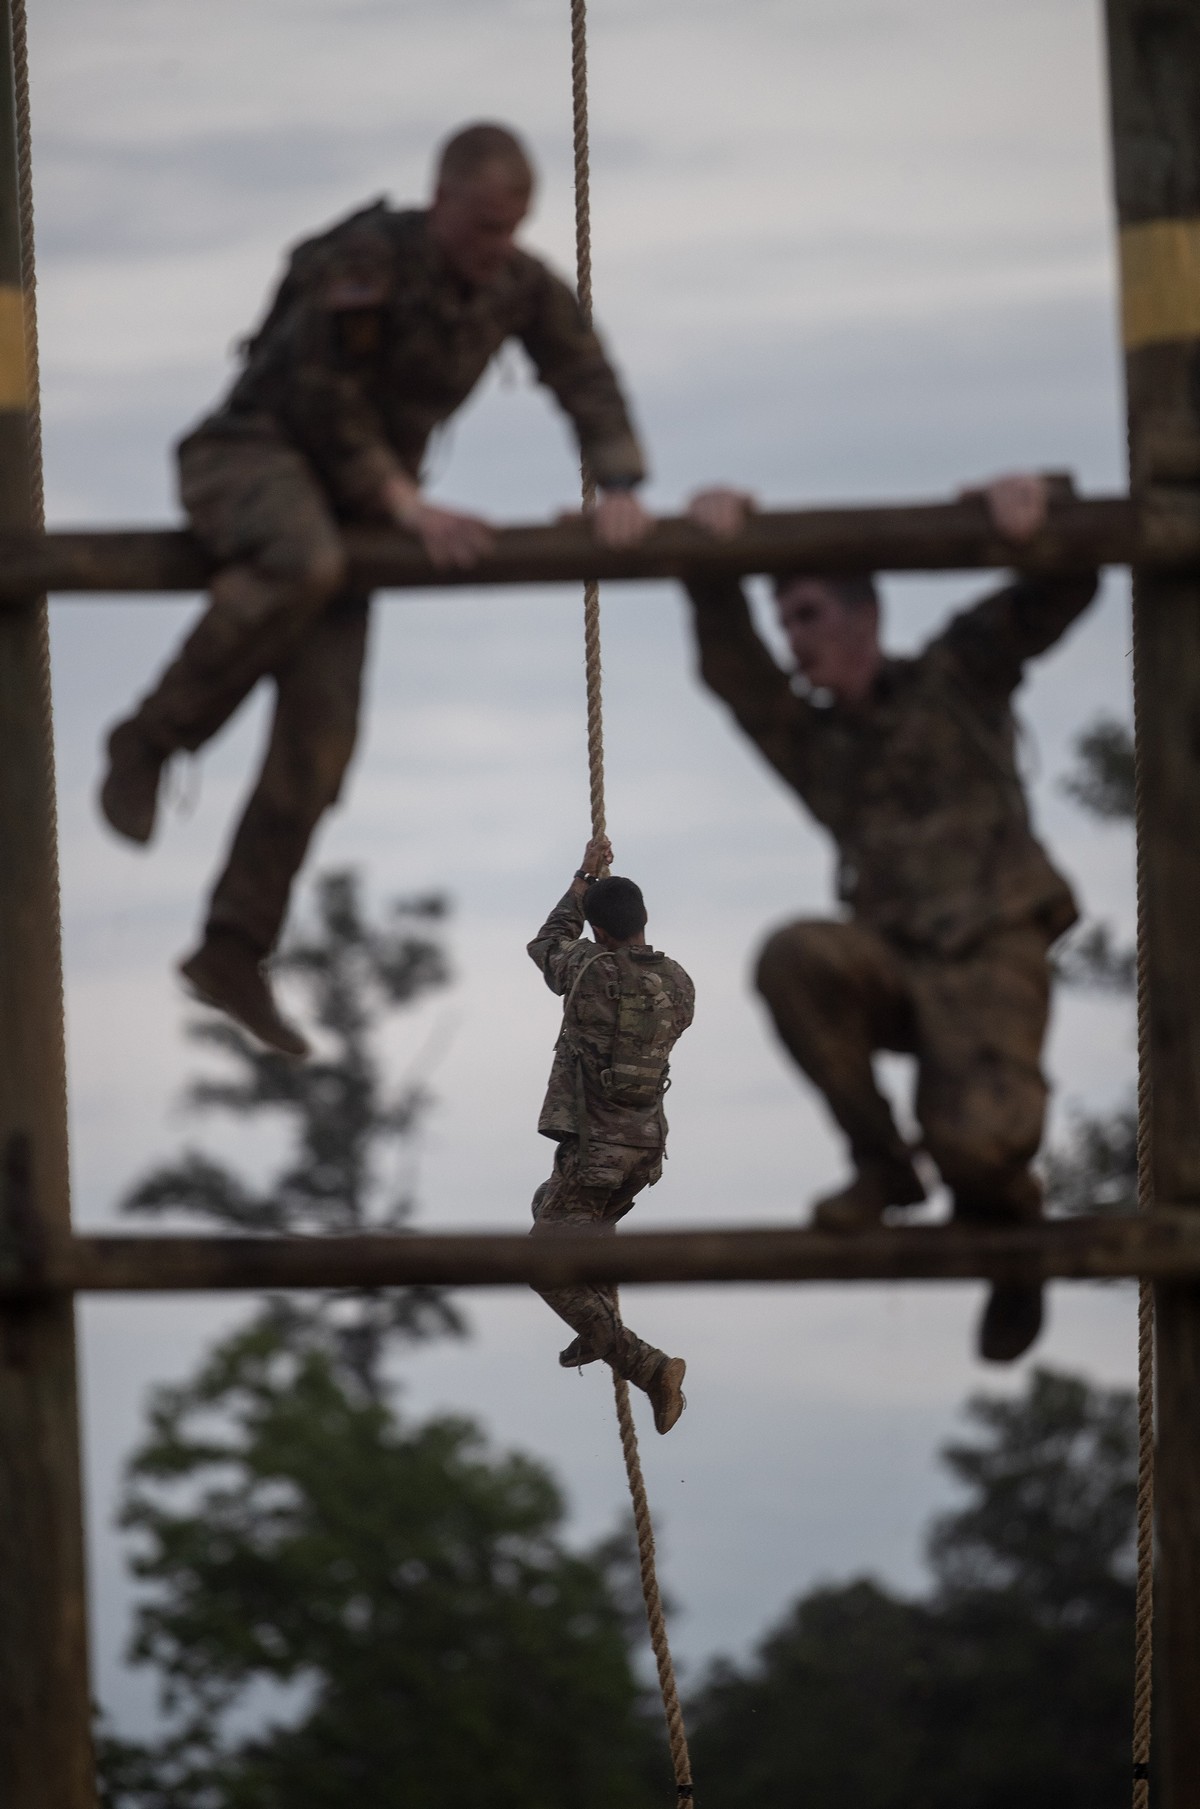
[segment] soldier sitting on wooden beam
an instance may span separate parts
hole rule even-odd
[[[245,366],[225,403],[179,445],[181,497],[193,530],[217,563],[209,607],[151,693],[110,735],[101,804],[110,825],[133,842],[147,843],[153,833],[161,772],[173,752],[198,749],[220,729],[263,676],[277,688],[274,723],[264,764],[210,902],[204,941],[180,969],[194,991],[284,1054],[306,1054],[304,1039],[279,1014],[262,966],[281,930],[293,881],[319,818],[336,801],[356,737],[369,598],[348,587],[339,524],[354,521],[395,522],[416,536],[436,565],[469,567],[491,547],[491,530],[480,518],[430,503],[418,483],[429,435],[462,405],[505,340],[517,338],[571,420],[600,489],[594,531],[607,546],[631,544],[650,523],[634,493],[644,474],[642,455],[617,378],[569,287],[513,242],[533,198],[534,170],[520,141],[504,127],[480,123],[455,134],[442,149],[429,209],[396,211],[380,201],[296,248],[266,319],[245,347]]]
[[[891,657],[880,648],[880,606],[872,575],[828,577],[792,572],[774,580],[779,619],[795,659],[798,679],[781,669],[754,629],[744,592],[735,580],[696,580],[689,585],[704,680],[837,843],[842,921],[801,920],[776,930],[761,950],[755,978],[788,1052],[824,1095],[848,1141],[855,1174],[847,1186],[817,1203],[813,1221],[823,1228],[849,1230],[879,1222],[886,1208],[921,1203],[926,1189],[871,1069],[875,1050],[901,1051],[917,1056],[916,1113],[925,1150],[953,1195],[955,1216],[979,1223],[1024,1222],[1041,1216],[1041,1187],[1030,1166],[1042,1137],[1047,1088],[1040,1066],[1049,995],[1048,949],[1078,917],[1072,893],[1033,834],[1015,758],[1011,700],[1027,661],[1055,644],[1096,592],[1096,574],[1020,579],[957,615],[916,657]],[[980,1354],[994,1362],[1015,1359],[1037,1338],[1042,1312],[1040,1286],[1013,1281],[994,1286],[979,1331]],[[1040,478],[1021,476],[992,482],[982,493],[997,530],[1014,544],[1033,536],[1046,518],[1047,488]],[[692,499],[691,517],[717,536],[737,532],[753,503],[741,492],[714,488]]]

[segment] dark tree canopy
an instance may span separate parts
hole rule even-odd
[[[1104,921],[1084,921],[1064,941],[1054,954],[1054,967],[1058,979],[1072,986],[1121,995],[1130,995],[1136,987],[1137,963],[1136,950],[1131,946],[1122,947],[1116,943],[1111,925]]]
[[[1063,1214],[1134,1212],[1137,1202],[1137,1115],[1132,1101],[1104,1114],[1075,1113],[1068,1141],[1041,1158],[1049,1210]],[[1094,815],[1113,822],[1132,823],[1135,812],[1134,746],[1128,727],[1113,718],[1098,718],[1075,742],[1076,764],[1062,788]],[[1137,950],[1117,944],[1110,925],[1095,920],[1082,923],[1056,948],[1053,958],[1056,975],[1065,985],[1132,997],[1137,981]]]
[[[802,1599],[745,1668],[717,1667],[692,1706],[694,1760],[710,1809],[761,1809],[762,1804],[802,1804],[808,1809],[1012,1809],[1124,1809],[1128,1801],[1133,1609],[1131,1566],[1136,1447],[1133,1397],[1092,1388],[1079,1379],[1039,1369],[1017,1400],[977,1397],[967,1407],[976,1437],[950,1446],[943,1457],[968,1495],[964,1506],[936,1522],[929,1542],[934,1586],[924,1601],[902,1601],[867,1579],[819,1590]]]
[[[1132,1104],[1119,1106],[1105,1117],[1076,1113],[1066,1142],[1046,1154],[1042,1160],[1048,1205],[1053,1212],[1068,1215],[1091,1213],[1131,1214],[1137,1209],[1137,1113]]]
[[[1075,741],[1077,765],[1063,782],[1063,789],[1095,816],[1132,823],[1135,813],[1135,767],[1133,738],[1126,724],[1114,718],[1099,717]]]
[[[132,1465],[122,1521],[137,1538],[134,1573],[150,1590],[138,1613],[132,1656],[157,1669],[169,1718],[169,1737],[149,1749],[108,1738],[105,1770],[112,1809],[479,1809],[650,1809],[668,1774],[630,1662],[638,1609],[629,1543],[624,1539],[578,1554],[562,1543],[563,1501],[545,1468],[527,1457],[492,1453],[472,1423],[447,1417],[407,1426],[392,1407],[348,1386],[324,1350],[296,1349],[288,1334],[261,1320],[217,1349],[190,1383],[157,1392],[149,1436]],[[260,1727],[263,1682],[290,1688],[293,1700]],[[236,1730],[257,1690],[260,1710],[249,1737]]]

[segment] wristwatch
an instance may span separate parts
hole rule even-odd
[[[594,883],[599,876],[580,869],[574,873],[574,878],[588,884]]]

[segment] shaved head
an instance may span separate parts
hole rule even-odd
[[[506,127],[490,122],[478,122],[459,130],[442,145],[437,161],[435,182],[438,188],[457,188],[473,184],[482,177],[504,182],[515,191],[527,197],[532,193],[535,181],[533,164],[520,139]]]

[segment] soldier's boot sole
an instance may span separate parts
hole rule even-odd
[[[888,1206],[909,1206],[921,1203],[926,1197],[925,1189],[912,1162],[901,1157],[872,1162],[864,1161],[851,1182],[844,1188],[817,1201],[814,1205],[811,1222],[815,1228],[826,1231],[843,1232],[862,1230],[878,1224]]]
[[[599,1354],[593,1350],[581,1336],[577,1336],[570,1344],[559,1353],[558,1361],[560,1366],[567,1369],[578,1369],[600,1360]]]
[[[658,1433],[664,1435],[677,1423],[686,1407],[686,1398],[681,1390],[686,1368],[685,1359],[664,1357],[646,1388],[646,1392],[653,1407],[655,1428]]]
[[[99,804],[104,817],[116,832],[136,844],[147,845],[153,836],[161,777],[167,754],[147,741],[134,720],[118,724],[109,737],[107,747],[109,766],[99,793]]]
[[[308,1042],[280,1013],[260,965],[251,950],[232,938],[210,936],[192,955],[180,963],[178,971],[191,991],[202,1002],[221,1010],[264,1045],[284,1055],[301,1060],[311,1052]]]
[[[979,1354],[986,1362],[1009,1363],[1023,1355],[1035,1342],[1042,1328],[1043,1318],[1043,1289],[1039,1284],[1006,1282],[993,1285],[979,1326],[978,1341]]]

